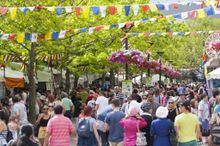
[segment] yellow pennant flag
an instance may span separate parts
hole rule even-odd
[[[139,21],[134,21],[134,26],[137,27],[142,23]]]
[[[198,18],[204,18],[206,15],[204,10],[202,9],[200,10],[198,10]]]
[[[204,74],[206,78],[208,74],[208,72],[207,67],[205,63],[204,68]]]
[[[150,4],[149,7],[151,11],[157,11],[158,9],[156,5],[154,4]]]
[[[120,16],[122,14],[123,6],[121,5],[116,5],[117,11],[117,12]]]
[[[211,5],[209,4],[211,4],[209,0],[206,0],[205,3],[205,4],[207,7]]]
[[[17,8],[10,8],[11,19],[15,19],[17,12]]]
[[[52,37],[52,32],[48,32],[47,34],[46,32],[45,39],[46,40],[50,40]]]
[[[23,33],[21,33],[17,35],[17,40],[19,43],[23,43],[24,41],[25,34]]]
[[[89,18],[90,10],[90,8],[86,6],[84,7],[82,7],[82,11],[84,18]]]

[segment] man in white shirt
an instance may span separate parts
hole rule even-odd
[[[96,104],[95,110],[97,111],[97,115],[98,115],[103,112],[106,107],[107,107],[109,103],[108,102],[108,97],[107,99],[104,95],[104,91],[101,91],[100,94],[96,100],[95,104]]]

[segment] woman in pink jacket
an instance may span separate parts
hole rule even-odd
[[[138,113],[138,109],[135,107],[133,107],[129,109],[127,117],[121,120],[120,123],[123,126],[124,130],[124,145],[127,146],[135,146],[136,144],[136,140],[137,136],[136,135],[138,131],[138,125],[140,129],[141,128],[142,128],[146,126],[147,124],[144,119],[140,117]]]

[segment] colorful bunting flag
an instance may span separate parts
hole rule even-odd
[[[130,5],[125,5],[127,6],[124,6],[125,11],[125,15],[128,16],[129,16],[130,10]]]
[[[108,7],[104,6],[100,6],[100,10],[101,14],[102,17],[106,17],[106,8]]]
[[[133,5],[132,4],[132,8],[133,10],[134,16],[137,16],[139,9],[139,5],[137,4]]]
[[[109,12],[111,15],[115,15],[116,11],[116,7],[114,6],[110,6],[109,8]]]

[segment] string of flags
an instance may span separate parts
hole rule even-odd
[[[43,56],[37,56],[36,58],[37,60],[46,62],[50,63],[52,61],[58,61],[62,59],[62,54],[53,54],[55,55]],[[0,57],[2,61],[7,62],[17,62],[21,60],[19,59],[25,60],[26,57],[25,56],[21,56],[18,58],[17,56],[9,55],[1,55],[1,57]]]
[[[18,11],[25,13],[29,11],[35,11],[39,12],[40,10],[45,9],[56,14],[58,16],[64,13],[72,13],[76,16],[81,16],[81,15],[85,18],[89,18],[90,15],[105,17],[108,15],[115,15],[117,14],[122,15],[123,12],[126,16],[128,16],[132,14],[136,16],[137,14],[141,12],[146,13],[147,11],[170,10],[171,8],[175,9],[179,9],[182,6],[190,6],[193,4],[200,6],[201,6],[201,8],[218,5],[216,1],[214,0],[205,0],[207,1],[202,1],[182,2],[169,3],[161,4],[143,4],[123,5],[119,5],[99,6],[63,6],[65,7],[60,6],[54,7],[56,6],[48,7],[43,6],[27,7],[0,7],[0,16],[2,16],[8,13],[10,13],[11,18],[14,19],[16,16]]]
[[[160,37],[158,36],[194,36],[198,34],[204,34],[208,33],[209,34],[216,33],[220,33],[220,30],[211,30],[207,31],[201,31],[185,32],[164,32],[150,33],[144,32],[146,33],[127,33],[128,36],[143,36],[145,37],[156,36]]]
[[[141,24],[150,22],[154,22],[160,19],[167,19],[171,18],[182,19],[182,20],[192,18],[190,19],[197,18],[203,18],[207,16],[211,16],[216,14],[220,14],[220,10],[213,7],[206,7],[206,8],[184,12],[176,14],[146,19],[138,20],[137,21],[121,23],[108,25],[102,25],[90,27],[83,28],[71,29],[59,31],[48,32],[44,34],[36,33],[22,33],[14,34],[16,33],[8,34],[0,34],[0,40],[4,40],[11,41],[15,40],[20,43],[24,43],[22,42],[27,41],[35,42],[45,40],[52,40],[63,39],[65,38],[67,34],[76,33],[87,33],[92,34],[90,33],[97,32],[103,30],[109,30],[117,28],[120,29],[125,27],[130,28],[131,25],[137,27]]]

